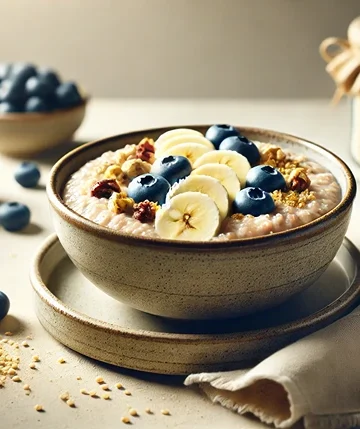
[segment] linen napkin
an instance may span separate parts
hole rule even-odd
[[[277,428],[288,428],[304,416],[303,422],[306,429],[346,429],[360,426],[360,305],[348,315],[331,325],[296,342],[273,354],[252,369],[213,373],[192,374],[186,378],[185,385],[199,384],[200,387],[212,401],[241,414],[252,413],[265,423],[272,424]]]

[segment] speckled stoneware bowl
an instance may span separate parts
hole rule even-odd
[[[127,144],[138,143],[145,135],[155,139],[164,132],[176,127],[145,130],[120,135],[89,143],[72,151],[59,160],[52,169],[47,189],[56,232],[63,247],[78,269],[92,282],[109,295],[135,308],[152,314],[174,318],[193,319],[207,319],[232,317],[253,312],[279,304],[294,294],[308,287],[323,273],[339,249],[346,232],[356,191],[356,184],[353,176],[346,164],[335,155],[315,144],[294,136],[262,129],[239,127],[243,134],[254,140],[273,143],[306,156],[327,167],[337,179],[342,191],[342,201],[331,211],[306,225],[272,235],[226,242],[184,242],[145,238],[128,235],[98,225],[77,214],[65,205],[61,197],[63,188],[70,175],[91,159],[98,157],[105,151],[118,149]],[[201,126],[185,125],[205,133],[208,125]]]
[[[70,108],[41,113],[8,113],[0,115],[0,153],[10,156],[19,157],[32,156],[44,150],[58,145],[65,141],[69,140],[81,124],[85,116],[87,103],[88,99],[84,99],[80,105]]]

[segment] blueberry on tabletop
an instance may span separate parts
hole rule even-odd
[[[54,90],[60,85],[61,81],[58,75],[55,70],[49,69],[40,69],[37,76],[40,81],[45,83],[53,88]]]
[[[54,92],[54,88],[49,84],[45,81],[43,81],[37,77],[33,76],[28,79],[25,84],[25,93],[27,97],[33,97],[33,96],[42,98],[44,99],[50,95]]]
[[[25,111],[31,113],[40,112],[44,112],[49,111],[49,107],[48,106],[42,98],[33,96],[35,97],[31,97],[26,101],[25,106]]]
[[[0,209],[0,225],[5,229],[12,232],[19,231],[25,228],[29,224],[30,220],[30,212],[29,208],[25,205],[17,202],[9,202],[1,204]]]
[[[7,79],[2,81],[0,85],[0,102],[6,101],[14,104],[18,104],[24,100],[25,96],[24,85],[15,80]]]
[[[0,321],[5,318],[5,317],[8,313],[10,308],[10,303],[9,299],[5,293],[1,291],[0,292]]]
[[[11,68],[11,65],[6,63],[2,63],[1,65],[0,63],[0,81],[2,81],[4,80],[9,76]]]
[[[241,190],[237,193],[233,205],[233,209],[235,213],[240,213],[246,215],[258,216],[264,214],[271,213],[275,208],[275,204],[271,195],[262,189],[255,187],[249,187]]]
[[[152,166],[151,171],[152,174],[159,175],[163,177],[172,185],[179,180],[184,178],[190,174],[192,170],[191,164],[187,158],[182,156],[169,155],[163,157],[156,160]]]
[[[275,190],[280,190],[286,188],[286,183],[284,177],[278,170],[273,167],[269,165],[259,165],[254,167],[249,170],[246,176],[246,186],[253,187],[258,187],[264,190],[264,191],[271,192]]]
[[[12,113],[21,112],[22,110],[22,109],[18,107],[18,105],[8,102],[5,101],[0,103],[0,114],[5,113]]]
[[[160,176],[152,174],[143,174],[133,179],[130,183],[128,187],[128,196],[134,200],[137,203],[147,200],[154,202],[156,202],[160,205],[164,203],[167,194],[170,188],[170,184],[166,179]]]
[[[36,187],[39,182],[41,175],[39,169],[35,163],[29,162],[22,162],[15,171],[14,176],[16,181],[22,186],[26,188],[32,188]]]
[[[25,83],[30,77],[35,76],[37,75],[37,71],[35,66],[33,64],[27,63],[15,63],[11,68],[11,70],[9,74],[9,79],[13,80],[19,84],[25,85]]]
[[[66,82],[59,85],[56,89],[56,95],[57,101],[59,106],[63,108],[72,107],[78,105],[82,102],[82,99],[76,84],[72,82]]]
[[[220,150],[233,150],[246,157],[251,165],[255,164],[259,161],[260,157],[260,153],[256,145],[245,137],[241,136],[232,136],[227,138],[222,141],[219,147]]]
[[[210,127],[207,131],[205,135],[205,137],[213,143],[216,149],[218,149],[220,144],[225,138],[233,136],[237,136],[240,134],[239,133],[233,126],[225,124],[215,124]]]

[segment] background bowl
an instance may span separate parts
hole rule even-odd
[[[17,157],[31,156],[44,150],[55,146],[65,141],[69,140],[81,124],[85,116],[87,100],[84,100],[81,104],[71,108],[58,110],[52,112],[40,113],[8,113],[0,115],[0,152],[6,155]]]
[[[240,131],[250,139],[273,143],[304,155],[325,166],[332,172],[341,187],[342,201],[331,211],[306,225],[287,231],[250,239],[235,240],[227,242],[182,242],[131,236],[98,225],[77,214],[65,205],[61,197],[62,191],[70,175],[90,160],[109,150],[115,150],[129,143],[137,143],[145,136],[155,138],[172,127],[159,129],[145,130],[112,137],[89,143],[70,152],[57,162],[52,169],[47,188],[55,229],[61,243],[68,255],[80,271],[98,287],[111,296],[135,308],[153,314],[167,317],[187,319],[203,319],[233,317],[261,310],[281,303],[294,294],[308,287],[323,273],[339,249],[347,230],[356,189],[354,177],[346,164],[335,155],[315,144],[293,136],[277,132],[252,128],[239,127]],[[184,125],[204,132],[209,126]]]

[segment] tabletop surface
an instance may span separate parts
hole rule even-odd
[[[0,325],[0,340],[6,331],[14,331],[14,336],[10,338],[19,343],[21,383],[7,381],[5,387],[0,390],[0,426],[7,429],[55,429],[101,427],[108,429],[124,427],[120,417],[127,414],[130,406],[138,411],[140,417],[132,417],[132,424],[140,428],[241,428],[258,429],[266,427],[253,419],[247,419],[211,403],[195,389],[182,387],[183,378],[148,374],[112,367],[84,357],[62,346],[47,333],[38,322],[32,304],[32,291],[28,277],[29,268],[34,254],[45,238],[53,232],[46,196],[44,188],[50,168],[59,157],[79,143],[132,130],[164,126],[209,123],[229,123],[238,125],[255,126],[287,132],[316,142],[330,149],[344,159],[358,178],[360,170],[352,160],[349,152],[350,138],[350,104],[346,101],[335,107],[331,107],[328,100],[257,100],[113,100],[95,99],[90,103],[85,121],[75,136],[76,143],[65,144],[51,151],[40,155],[37,159],[42,171],[41,186],[37,189],[22,189],[13,178],[13,171],[20,161],[0,156],[0,202],[9,200],[23,202],[29,206],[32,213],[31,225],[21,233],[9,233],[0,228],[0,289],[7,293],[11,301],[10,315]],[[347,235],[355,245],[360,246],[360,234],[357,223],[360,219],[358,198],[355,202],[352,218]],[[91,398],[80,393],[80,389],[95,390],[100,396],[104,393],[94,379],[102,376],[111,389],[111,400]],[[58,396],[67,391],[77,404],[75,408],[68,407]],[[33,355],[38,355],[40,360],[35,371],[29,367]],[[131,392],[131,396],[124,395],[124,391],[114,388],[115,383],[121,383]],[[34,410],[35,404],[41,404],[46,412],[39,413]],[[32,391],[27,396],[23,386],[28,383]],[[169,409],[171,416],[161,414],[161,409]],[[147,406],[153,410],[153,414],[144,413]],[[21,346],[23,340],[27,341],[29,347]],[[57,361],[63,357],[66,362],[61,364]]]

